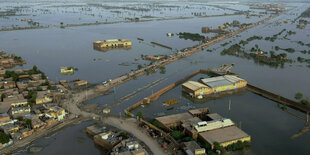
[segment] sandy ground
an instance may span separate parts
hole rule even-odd
[[[101,118],[102,121],[107,124],[130,133],[137,138],[145,143],[147,147],[151,150],[154,155],[161,155],[166,154],[163,149],[157,142],[156,140],[148,136],[142,129],[138,127],[138,121],[132,118],[125,118],[127,119],[112,117],[106,117],[102,118],[103,117],[96,114],[83,111],[77,106],[77,105],[84,101],[86,98],[86,93],[79,93],[75,95],[71,98],[72,99],[65,101],[63,105],[71,114],[76,115],[81,115],[81,116],[90,118],[97,119]],[[88,92],[90,94],[95,92]]]
[[[166,154],[163,150],[163,149],[157,142],[157,141],[149,136],[147,136],[145,132],[140,128],[138,126],[138,121],[133,118],[128,118],[124,119],[112,117],[108,117],[103,119],[103,122],[107,124],[130,133],[137,138],[145,143],[153,153],[155,155],[161,155]]]

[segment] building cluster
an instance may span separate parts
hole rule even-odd
[[[93,125],[86,128],[87,133],[91,136],[93,136],[94,142],[97,145],[102,147],[110,152],[110,154],[115,155],[147,155],[148,153],[140,143],[132,138],[126,133],[125,132],[116,130],[108,129],[105,127],[100,126],[96,125]]]
[[[283,4],[251,4],[250,7],[250,9],[265,9],[267,11],[281,11],[285,10],[285,9]]]
[[[232,75],[223,75],[225,76],[221,76],[209,78],[200,79],[197,83],[197,81],[189,81],[183,84],[182,85],[182,91],[188,94],[193,97],[201,98],[204,96],[208,95],[227,91],[231,90],[235,90],[241,88],[246,87],[247,83],[247,81],[236,76]]]
[[[144,59],[154,61],[165,59],[169,56],[167,55],[163,55],[149,56],[148,55],[144,57],[146,58]]]
[[[25,103],[20,102],[18,103],[12,104],[8,113],[4,113],[6,112],[0,114],[0,126],[1,132],[3,132],[8,135],[14,140],[19,140],[27,137],[33,134],[33,133],[41,130],[56,123],[57,121],[61,121],[64,118],[66,114],[65,110],[57,105],[52,103],[40,106],[31,107]]]
[[[5,68],[12,68],[18,65],[22,65],[26,63],[22,58],[13,54],[8,54],[4,51],[0,51],[0,73],[3,73]]]
[[[49,81],[45,75],[35,67],[32,69],[19,69],[12,71],[6,70],[2,68],[0,75],[0,93],[1,97],[0,106],[0,131],[10,136],[14,140],[22,139],[29,136],[34,132],[39,131],[61,120],[65,117],[66,113],[64,109],[60,107],[54,102],[59,102],[64,95],[63,91],[64,92],[68,90],[61,85],[50,81]]]
[[[119,48],[130,49],[132,45],[132,42],[130,40],[122,39],[113,39],[109,40],[97,41],[93,42],[93,48],[97,50],[104,51],[108,51],[110,49]]]
[[[155,118],[159,122],[161,127],[166,131],[171,131],[171,129],[178,129],[187,135],[193,138],[209,144],[213,148],[216,141],[220,146],[225,147],[229,145],[233,144],[239,141],[244,142],[244,141],[251,142],[251,137],[236,126],[236,124],[231,120],[227,118],[223,118],[223,117],[216,113],[209,113],[208,108],[203,108],[199,109],[196,109],[183,113],[164,116]],[[185,143],[184,151],[188,154],[195,154],[195,152],[200,152],[196,154],[202,153],[206,150],[194,144]],[[189,143],[196,143],[194,140]],[[194,147],[188,147],[193,145]],[[196,148],[192,150],[191,148]]]

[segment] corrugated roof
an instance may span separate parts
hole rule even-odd
[[[158,117],[155,119],[164,124],[169,124],[178,122],[182,120],[185,120],[193,118],[194,117],[190,114],[186,112],[187,113],[183,113],[170,115],[159,117]]]
[[[211,113],[213,114],[207,114],[207,115],[210,119],[215,120],[222,119],[223,117],[216,113]]]
[[[240,78],[232,75],[226,75],[224,76],[220,76],[211,78],[201,79],[201,81],[205,84],[210,87],[216,87],[220,86],[229,85],[237,82],[242,80],[244,80]]]
[[[230,75],[226,75],[223,77],[231,82],[236,83],[236,82],[244,80],[245,79],[242,79],[236,76]]]
[[[198,82],[194,81],[189,81],[185,83],[181,86],[183,86],[195,91],[195,90],[199,90],[198,89],[207,87],[207,86]]]
[[[244,132],[240,129],[235,126],[229,126],[231,127],[227,127],[214,130],[203,132],[198,134],[201,136],[201,137],[212,144],[215,142],[217,142],[221,143],[230,141],[235,140],[241,139],[242,138],[249,137],[249,135]]]

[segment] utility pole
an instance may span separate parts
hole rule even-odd
[[[87,94],[88,96],[87,92],[88,90],[87,86],[87,82],[86,85],[86,101],[87,99]]]
[[[116,91],[115,87],[113,87],[114,91],[114,103],[116,103]]]
[[[229,102],[228,113],[229,118],[230,116],[231,104],[231,100],[229,98]]]

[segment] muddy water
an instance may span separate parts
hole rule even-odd
[[[176,36],[170,38],[166,37],[166,33],[190,32],[199,34],[202,26],[216,27],[226,22],[237,20],[248,23],[261,20],[255,17],[247,19],[242,14],[240,16],[197,18],[185,20],[161,21],[91,26],[83,27],[73,27],[64,29],[54,28],[39,30],[0,32],[0,48],[9,52],[24,57],[28,63],[22,68],[26,68],[36,65],[48,75],[52,80],[80,78],[88,80],[92,83],[98,83],[118,76],[132,69],[136,69],[138,64],[149,64],[145,60],[133,61],[142,55],[170,54],[178,50],[198,43],[188,40],[181,40]],[[291,14],[284,15],[269,22],[241,34],[209,48],[213,52],[202,51],[173,63],[167,65],[165,74],[156,73],[133,80],[115,88],[115,94],[112,89],[110,94],[86,102],[85,104],[98,103],[102,106],[113,104],[126,95],[158,79],[162,79],[159,83],[139,93],[118,105],[110,107],[113,114],[118,115],[125,108],[169,84],[200,68],[215,68],[222,64],[228,64],[235,63],[235,67],[231,69],[252,84],[289,98],[294,99],[295,92],[301,92],[306,96],[310,97],[310,83],[309,79],[310,71],[306,65],[295,62],[291,65],[285,64],[284,68],[275,68],[255,63],[251,60],[228,56],[221,56],[220,52],[232,44],[237,43],[254,35],[259,35],[265,37],[274,35],[283,29],[297,31],[296,35],[288,36],[292,40],[279,39],[272,43],[264,40],[254,40],[244,47],[247,51],[257,43],[262,50],[269,51],[276,45],[285,48],[289,47],[297,49],[295,53],[288,53],[289,58],[296,59],[299,55],[309,59],[309,55],[303,55],[298,51],[308,49],[293,42],[301,40],[309,44],[309,26],[302,30],[296,29],[296,24],[286,24],[276,25],[275,21],[287,19],[294,20],[307,6],[299,8]],[[155,118],[155,114],[163,112],[167,114],[186,111],[181,106],[204,107],[209,107],[211,111],[230,118],[246,132],[252,136],[252,146],[250,150],[241,153],[256,154],[308,154],[310,148],[306,146],[309,139],[309,132],[291,141],[290,136],[302,129],[304,121],[296,118],[279,109],[278,104],[248,92],[227,96],[200,104],[195,104],[181,95],[180,86],[166,94],[158,101],[133,112],[142,111],[146,117]],[[133,41],[132,50],[114,50],[106,52],[99,52],[92,49],[92,41],[97,40],[110,39],[113,38],[125,38]],[[162,105],[162,101],[171,98],[181,99],[181,103],[175,106],[174,110],[168,111]],[[74,75],[70,76],[59,75],[59,66],[73,66],[79,69]],[[75,145],[62,142],[66,147],[59,145],[51,145],[53,149],[65,153]],[[150,45],[151,40],[173,47],[173,51]],[[84,145],[91,148],[78,147],[83,151],[91,153],[100,153],[90,144]],[[228,112],[228,103],[230,99],[233,107]],[[221,43],[232,41],[229,45],[222,47]],[[137,37],[144,38],[145,42],[136,41]],[[79,137],[79,132],[71,137]],[[120,63],[130,64],[125,66]],[[278,53],[286,51],[275,51]],[[278,37],[283,38],[283,35]]]

